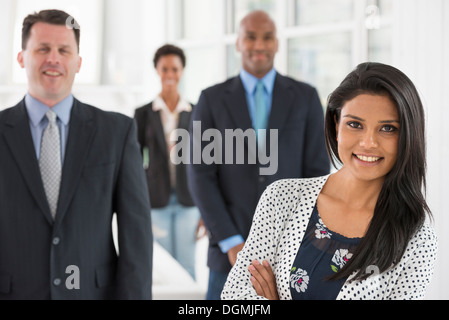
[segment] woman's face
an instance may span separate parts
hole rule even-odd
[[[157,63],[156,68],[157,73],[160,77],[163,90],[176,89],[181,78],[183,71],[183,67],[181,59],[179,56],[172,54],[166,55],[160,57]]]
[[[347,170],[356,178],[365,181],[383,179],[392,169],[397,159],[400,123],[397,108],[391,99],[386,95],[360,94],[344,104],[341,111],[340,121],[336,125],[338,148],[338,154],[343,164],[343,168]]]

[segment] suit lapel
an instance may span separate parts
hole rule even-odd
[[[56,217],[56,224],[63,220],[75,191],[78,186],[83,166],[90,150],[92,141],[96,131],[96,128],[92,112],[81,103],[76,98],[71,112],[69,133],[64,160],[61,183],[59,199]]]
[[[272,106],[267,129],[278,129],[280,134],[285,125],[294,103],[293,95],[290,89],[289,84],[286,83],[284,77],[278,74],[276,76],[273,91]]]
[[[156,136],[156,140],[160,147],[160,150],[162,150],[163,154],[167,159],[168,155],[168,152],[166,144],[165,135],[163,127],[161,118],[160,111],[154,111],[152,108],[152,103],[148,111],[148,123],[150,124],[147,128],[147,130],[152,130]],[[145,132],[146,136],[147,132]]]
[[[231,80],[225,94],[225,106],[229,109],[229,113],[235,125],[235,128],[239,128],[244,131],[248,129],[252,128],[252,124],[249,113],[244,88],[239,76],[238,76]]]
[[[10,128],[10,130],[5,130],[4,137],[18,166],[33,197],[36,201],[40,209],[49,223],[53,225],[53,219],[51,215],[41,177],[38,163],[31,135],[28,117],[24,101],[23,99],[16,107],[12,108],[8,119],[6,123]]]
[[[178,128],[189,130],[190,125],[191,113],[189,112],[183,111],[179,113]]]
[[[225,104],[229,111],[230,116],[236,128],[242,129],[244,132],[249,129],[253,129],[253,127],[249,112],[247,103],[245,90],[242,82],[239,76],[238,76],[231,80],[228,87],[225,92]],[[252,159],[257,159],[257,144],[249,144],[246,138],[244,142],[248,152],[248,156]],[[226,128],[229,129],[234,129],[232,128]]]

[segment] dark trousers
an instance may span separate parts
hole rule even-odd
[[[228,273],[224,273],[211,270],[210,269],[209,275],[208,290],[206,296],[206,300],[220,300],[220,296],[228,276]]]

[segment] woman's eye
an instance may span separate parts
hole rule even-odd
[[[351,121],[347,123],[348,126],[352,128],[360,128],[361,126],[361,124],[357,122],[353,121]]]
[[[386,125],[382,127],[381,130],[381,131],[388,132],[393,132],[397,131],[397,128],[394,126],[390,125]]]

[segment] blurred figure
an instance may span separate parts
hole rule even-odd
[[[80,29],[68,27],[66,23],[74,19],[65,12],[56,10],[46,10],[28,15],[23,21],[22,36],[22,49],[17,58],[21,67],[25,69],[28,80],[28,92],[23,100],[14,107],[0,111],[0,299],[152,299],[152,258],[153,242],[151,226],[150,203],[141,165],[142,159],[136,137],[136,126],[133,119],[117,113],[106,112],[78,101],[71,93],[75,75],[80,71],[82,59],[79,55]],[[114,212],[117,216],[119,256],[113,240],[112,220]]]
[[[158,96],[150,103],[135,110],[135,117],[138,127],[138,139],[141,147],[152,206],[152,218],[156,241],[176,259],[190,274],[195,280],[195,264],[196,232],[199,225],[200,216],[198,208],[194,206],[187,184],[186,167],[183,163],[176,165],[170,160],[170,151],[177,141],[170,141],[170,136],[177,128],[188,130],[191,120],[192,104],[182,99],[178,89],[178,85],[183,73],[186,63],[186,58],[183,50],[175,46],[167,44],[157,50],[153,60],[155,68],[160,78],[162,89]]]
[[[248,139],[242,143],[243,155],[238,155],[248,160],[245,164],[232,163],[220,164],[215,162],[211,164],[191,162],[188,169],[190,189],[195,202],[200,209],[209,236],[208,265],[210,269],[209,286],[206,299],[220,300],[220,294],[229,272],[248,235],[256,206],[261,195],[268,185],[278,179],[321,176],[330,172],[330,164],[325,147],[323,110],[316,90],[309,85],[281,75],[274,68],[274,59],[278,49],[278,40],[276,34],[276,27],[272,19],[264,11],[253,11],[241,21],[236,47],[242,56],[242,69],[239,75],[203,91],[193,113],[193,131],[200,123],[202,136],[212,131],[218,131],[225,138],[225,131],[240,129],[248,133]],[[261,174],[261,168],[265,166],[259,157],[256,164],[248,162],[256,153],[260,156],[262,150],[270,158],[278,161],[276,170],[271,174]],[[210,147],[208,141],[200,141],[191,133],[192,158],[200,156]],[[224,159],[228,150],[224,148],[216,153],[222,153]],[[199,144],[202,153],[194,154]],[[234,145],[234,159],[237,150]]]

